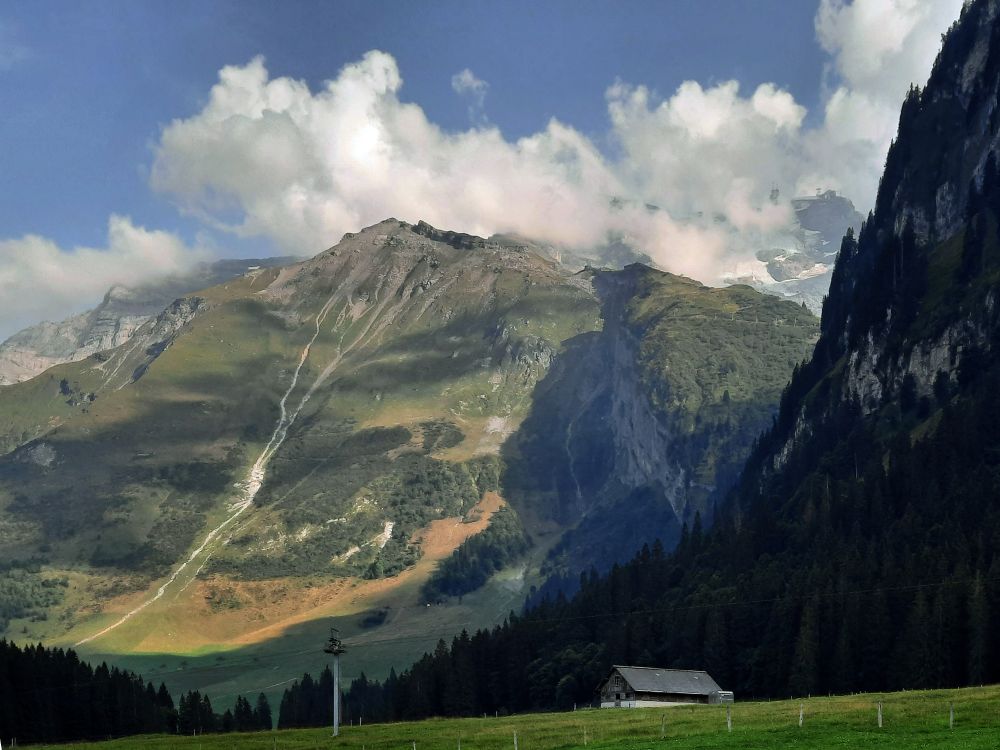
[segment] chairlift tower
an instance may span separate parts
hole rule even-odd
[[[339,663],[341,654],[345,653],[346,649],[344,647],[337,628],[331,627],[329,637],[323,652],[333,655],[334,663],[333,675],[334,685],[333,737],[339,736],[340,714],[340,668]]]

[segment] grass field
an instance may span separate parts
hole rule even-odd
[[[58,747],[154,750],[160,748],[189,748],[193,750],[228,750],[232,748],[303,750],[310,748],[349,748],[353,750],[428,749],[503,750],[515,748],[515,732],[518,750],[548,750],[578,748],[685,748],[916,748],[1000,748],[1000,685],[983,688],[864,695],[767,702],[743,702],[732,705],[732,732],[727,731],[725,706],[676,707],[667,709],[597,710],[470,719],[437,719],[408,723],[343,727],[340,738],[332,739],[329,728],[195,737],[156,736]],[[883,729],[878,729],[876,703],[883,700]],[[954,703],[955,727],[949,729],[949,706]],[[800,705],[805,709],[803,727],[798,726]]]

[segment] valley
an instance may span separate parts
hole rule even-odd
[[[0,123],[5,193],[0,216],[0,746],[143,747],[546,750],[559,748],[996,747],[1000,729],[1000,60],[1000,0],[810,0],[798,3],[595,3],[569,14],[561,3],[295,3],[213,0],[176,10],[143,0],[128,4],[0,3],[0,84],[16,104]]]

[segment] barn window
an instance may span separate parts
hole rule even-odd
[[[623,681],[620,676],[616,675],[613,682],[615,690],[620,690],[623,686]]]

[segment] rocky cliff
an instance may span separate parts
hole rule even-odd
[[[815,339],[815,318],[799,306],[743,287],[715,288],[636,264],[619,271],[587,271],[601,304],[602,328],[573,339],[535,392],[531,412],[504,450],[511,498],[541,504],[570,528],[551,554],[545,570],[555,578],[546,590],[574,588],[579,571],[591,566],[605,568],[656,537],[669,549],[678,541],[685,525],[692,526],[699,515],[708,524],[715,504],[731,486],[755,435],[770,422],[787,373],[805,356]]]
[[[852,231],[844,239],[823,312],[822,334],[813,358],[793,382],[774,439],[779,443],[773,463],[782,465],[799,445],[846,409],[855,409],[886,433],[900,429],[899,404],[904,401],[904,411],[914,408],[925,418],[991,362],[998,329],[995,213],[997,204],[1000,76],[1000,39],[996,2],[971,2],[946,39],[926,88],[912,88],[902,108],[898,136],[889,151],[875,210],[856,236]]]

